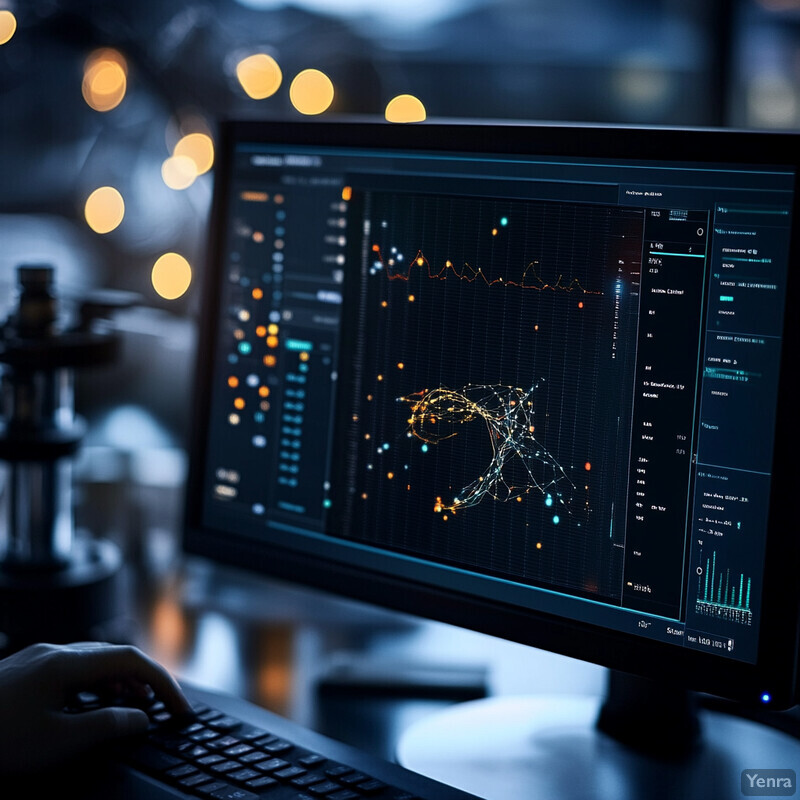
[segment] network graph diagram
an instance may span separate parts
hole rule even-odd
[[[346,505],[334,511],[333,528],[373,545],[487,573],[609,598],[619,593],[622,558],[625,459],[630,435],[625,404],[629,403],[636,321],[635,290],[640,268],[643,222],[641,210],[550,202],[370,191],[355,199],[362,216],[352,219],[348,231],[361,264],[361,280],[354,301],[357,333],[352,342],[352,384],[345,393],[356,398],[341,445],[348,454],[342,479]]]
[[[434,507],[435,513],[462,512],[487,499],[503,502],[515,500],[521,502],[526,495],[535,492],[545,497],[545,505],[569,510],[560,486],[564,484],[574,491],[575,486],[559,463],[535,437],[535,394],[538,384],[526,389],[508,386],[468,385],[456,391],[442,387],[401,397],[397,400],[410,406],[409,430],[415,438],[427,445],[436,445],[459,434],[461,426],[477,421],[484,425],[491,449],[491,460],[483,472],[459,491],[454,498],[447,500],[437,495]],[[509,477],[509,462],[521,462],[521,480]]]

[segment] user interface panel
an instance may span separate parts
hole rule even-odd
[[[238,142],[233,157],[225,214],[203,508],[205,524],[338,561],[745,661],[756,661],[794,179],[790,169],[677,163],[337,148]]]

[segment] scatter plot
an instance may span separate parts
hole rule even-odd
[[[639,210],[552,202],[361,190],[353,199],[362,212],[347,231],[360,264],[359,283],[350,288],[352,323],[358,334],[348,346],[344,382],[354,400],[338,439],[340,493],[346,500],[332,509],[331,529],[361,542],[458,567],[541,586],[564,587],[593,596],[616,596],[620,586],[622,525],[613,525],[614,507],[625,508],[626,482],[612,466],[624,460],[631,433],[626,421],[634,354],[627,344],[635,341],[638,279],[644,217]]]

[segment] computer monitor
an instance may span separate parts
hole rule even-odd
[[[789,299],[798,295],[797,178],[800,143],[795,135],[698,130],[499,124],[394,125],[377,122],[232,122],[220,126],[200,343],[184,548],[191,553],[700,691],[781,709],[796,703],[798,655],[797,407],[798,319]]]

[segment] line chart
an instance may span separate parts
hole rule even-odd
[[[441,387],[417,392],[397,398],[398,402],[407,403],[412,410],[408,421],[410,433],[425,443],[435,445],[459,434],[459,426],[478,420],[484,422],[491,444],[492,457],[489,464],[480,475],[461,489],[450,502],[437,497],[434,512],[456,512],[475,506],[487,498],[502,502],[513,500],[522,501],[524,496],[535,490],[546,496],[545,505],[557,503],[570,513],[559,486],[564,481],[574,490],[574,485],[556,459],[535,437],[533,396],[539,383],[527,390],[517,387],[498,385],[467,385],[457,390]],[[515,480],[509,477],[509,465],[513,462],[523,468],[515,470]]]
[[[577,278],[570,279],[567,283],[562,283],[564,275],[559,275],[554,283],[545,281],[538,272],[539,263],[536,259],[526,265],[519,280],[505,280],[501,277],[489,278],[480,266],[476,268],[465,261],[460,269],[450,259],[446,259],[441,267],[437,270],[420,250],[407,266],[407,271],[393,269],[405,263],[393,257],[384,258],[380,245],[374,243],[371,250],[375,255],[374,270],[383,269],[389,281],[398,280],[409,282],[412,268],[417,267],[427,271],[427,278],[434,280],[447,280],[448,276],[470,283],[480,280],[487,286],[501,286],[540,291],[551,291],[576,292],[587,295],[603,295],[602,291],[585,289]]]

